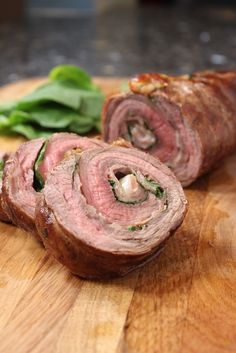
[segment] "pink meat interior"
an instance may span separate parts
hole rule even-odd
[[[66,152],[75,149],[80,149],[85,150],[89,148],[95,147],[99,147],[105,145],[103,142],[95,139],[91,139],[86,137],[82,137],[72,133],[59,133],[53,135],[49,140],[47,144],[46,149],[42,163],[40,164],[39,171],[43,178],[45,180],[54,167],[58,164],[57,163],[63,159]]]
[[[117,252],[125,251],[139,253],[145,252],[147,248],[155,246],[168,236],[171,229],[175,229],[183,219],[186,201],[181,187],[169,169],[154,158],[135,149],[108,147],[91,149],[82,153],[78,161],[74,162],[72,158],[65,159],[62,163],[57,166],[47,180],[43,193],[49,209],[53,205],[54,215],[60,225],[72,236],[102,249],[111,249]],[[112,171],[125,169],[123,168],[139,169],[142,174],[148,175],[160,184],[166,192],[167,204],[164,199],[159,199],[151,193],[145,201],[138,205],[123,204],[116,200],[108,180],[108,176]],[[129,225],[146,222],[147,227],[137,232],[129,232]],[[59,186],[63,184],[63,191]]]
[[[105,139],[111,141],[116,139],[121,136],[125,137],[129,124],[134,122],[138,123],[144,121],[145,125],[156,135],[156,143],[149,149],[145,151],[158,158],[172,169],[179,180],[184,184],[189,183],[189,180],[194,180],[200,167],[201,152],[200,147],[197,141],[197,137],[192,133],[182,118],[178,108],[161,96],[157,96],[150,99],[148,97],[140,95],[130,95],[125,99],[121,100],[118,104],[115,100],[110,103],[107,114]]]

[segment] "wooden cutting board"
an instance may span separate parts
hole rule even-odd
[[[222,162],[220,168],[207,177],[202,178],[185,191],[190,204],[187,216],[182,226],[169,241],[164,251],[156,260],[124,278],[105,282],[93,282],[82,280],[72,275],[62,266],[49,257],[41,245],[36,242],[33,236],[11,225],[0,223],[1,242],[0,249],[0,352],[7,353],[41,352],[46,353],[126,353],[211,353],[236,352],[236,153]],[[37,79],[24,81],[4,87],[0,91],[0,101],[13,100],[29,92],[44,80]],[[97,79],[106,93],[115,92],[120,86],[121,79]],[[0,137],[0,149],[15,150],[23,139]]]

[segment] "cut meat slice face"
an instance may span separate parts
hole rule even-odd
[[[49,175],[51,171],[58,162],[59,161],[64,158],[65,153],[72,150],[79,149],[84,150],[93,147],[106,145],[102,141],[85,137],[81,137],[75,134],[62,133],[58,133],[53,135],[45,144],[45,148],[44,152],[43,157],[40,163],[39,162],[38,170],[44,180],[46,180],[47,176]]]
[[[34,223],[34,216],[36,200],[36,192],[33,187],[34,179],[34,173],[33,169],[36,158],[45,141],[43,138],[38,139],[27,142],[21,145],[18,150],[9,157],[5,165],[4,169],[2,193],[3,207],[12,223],[28,231],[34,232],[36,231]]]
[[[116,139],[120,136],[131,142],[133,146],[149,153],[168,165],[175,173],[178,179],[183,182],[191,177],[195,179],[198,174],[201,161],[201,153],[200,146],[198,142],[198,136],[191,131],[187,124],[183,120],[178,109],[165,98],[161,96],[153,97],[151,101],[149,97],[131,94],[123,95],[121,102],[116,101],[120,97],[115,97],[113,102],[110,101],[107,113],[110,117],[110,122],[106,121],[104,129],[104,140],[111,141]]]
[[[164,242],[182,222],[186,211],[186,200],[181,186],[169,169],[158,160],[147,154],[132,148],[110,146],[105,148],[96,148],[73,154],[64,159],[53,171],[47,179],[36,208],[36,225],[45,246],[54,257],[70,269],[74,273],[86,278],[101,278],[112,277],[125,274],[148,261],[158,253]]]
[[[235,118],[236,112],[236,72],[215,73],[203,72],[191,76],[169,77],[165,75],[155,74],[143,74],[130,81],[131,92],[110,97],[105,104],[103,112],[103,136],[106,141],[116,140],[120,136],[131,142],[133,146],[147,152],[156,157],[169,166],[184,186],[189,185],[199,176],[211,170],[221,158],[233,151],[236,147],[236,122]]]
[[[37,139],[29,141],[21,145],[19,149],[7,160],[4,170],[3,183],[3,194],[2,196],[4,209],[12,222],[17,225],[26,230],[37,234],[35,226],[35,213],[36,199],[39,191],[43,188],[45,180],[57,163],[64,158],[65,153],[74,149],[84,149],[104,145],[104,143],[98,140],[79,136],[75,134],[65,133],[58,133],[51,136],[48,140],[42,139]]]

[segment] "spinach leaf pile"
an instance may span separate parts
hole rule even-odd
[[[74,132],[80,134],[85,134],[94,129],[100,132],[100,116],[102,107],[104,100],[104,96],[98,87],[92,83],[91,77],[79,67],[67,65],[60,65],[51,70],[49,74],[49,82],[41,86],[31,93],[18,101],[0,105],[0,134],[10,135],[13,134],[20,134],[29,139],[40,137],[47,137],[57,131],[61,132],[63,131]]]

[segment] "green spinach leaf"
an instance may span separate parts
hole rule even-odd
[[[18,133],[29,139],[44,136],[48,136],[57,131],[67,131],[85,134],[94,128],[100,131],[100,116],[104,100],[104,96],[98,88],[93,84],[90,76],[78,67],[67,65],[63,65],[55,68],[49,73],[49,82],[41,86],[33,92],[18,101],[0,105],[0,134],[13,134]]]
[[[67,128],[70,124],[72,122],[77,119],[79,119],[79,115],[76,111],[69,109],[68,109],[61,107],[53,108],[45,106],[40,106],[33,109],[32,110],[30,114],[30,120],[35,123],[36,123],[42,127],[46,128],[61,129]]]
[[[68,87],[60,83],[53,82],[47,84],[40,87],[30,94],[21,99],[17,104],[17,108],[21,110],[26,110],[31,109],[31,107],[39,104],[40,103],[51,102],[55,102],[68,107],[76,110],[79,109],[81,101],[80,93],[79,89]]]
[[[20,124],[12,126],[9,130],[10,132],[17,133],[22,135],[28,139],[32,139],[42,137],[48,137],[54,132],[51,130],[46,130],[34,128],[33,126],[21,124]]]
[[[84,71],[80,68],[76,66],[70,65],[60,65],[51,70],[51,71],[49,75],[50,80],[53,81],[68,83],[73,84],[78,88],[93,90],[97,91],[98,89],[92,82],[91,77]]]

